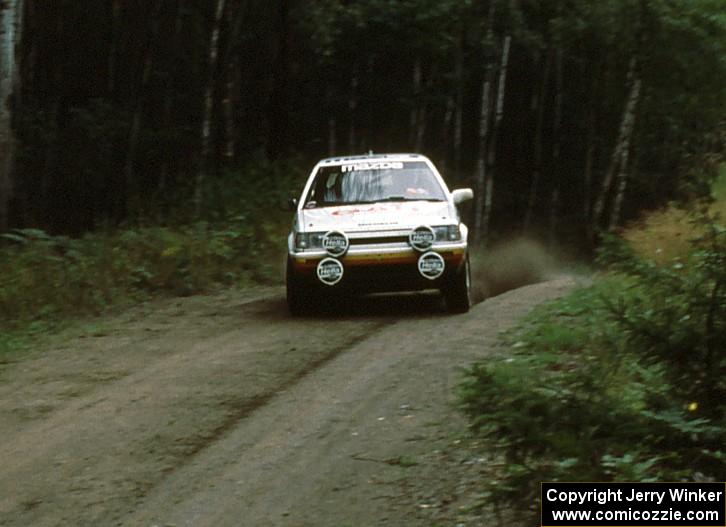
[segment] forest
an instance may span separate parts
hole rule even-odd
[[[31,228],[75,237],[97,229],[140,224],[182,224],[201,220],[218,220],[244,209],[247,198],[274,208],[273,189],[292,181],[291,196],[300,177],[321,157],[369,152],[416,151],[432,157],[451,186],[472,186],[477,196],[469,218],[479,242],[499,233],[521,232],[588,247],[601,231],[615,228],[644,209],[700,192],[714,175],[724,150],[726,107],[726,11],[721,0],[283,0],[133,0],[75,1],[1,0],[0,15],[0,231]],[[239,189],[255,188],[253,199]]]
[[[6,445],[33,477],[7,472],[9,504],[25,487],[33,491],[17,501],[19,525],[41,525],[31,519],[77,513],[90,524],[125,523],[121,515],[148,504],[159,483],[222,437],[226,442],[237,424],[263,414],[258,409],[340,359],[375,360],[367,374],[335,367],[330,391],[292,398],[305,404],[339,388],[320,412],[346,429],[300,429],[315,443],[308,458],[345,466],[321,438],[349,438],[353,420],[337,418],[348,377],[376,383],[358,385],[351,417],[364,415],[361,431],[383,414],[358,414],[358,394],[421,393],[422,405],[388,403],[394,410],[427,411],[434,397],[452,406],[444,380],[477,352],[482,359],[463,371],[455,396],[478,452],[438,456],[451,461],[439,471],[429,458],[408,456],[417,447],[408,438],[395,459],[346,456],[346,461],[430,476],[488,466],[473,482],[476,515],[500,514],[498,525],[534,524],[542,481],[723,481],[726,473],[726,178],[726,1],[712,0],[0,0],[0,371],[7,383],[2,412],[12,433]],[[411,311],[386,296],[361,311],[338,309],[298,322],[281,316],[285,239],[291,219],[284,202],[299,194],[308,172],[321,157],[414,151],[432,158],[451,188],[472,187],[475,199],[464,207],[479,305],[466,317],[432,318],[422,295],[410,295]],[[436,437],[457,438],[457,419],[436,418]],[[100,454],[69,459],[67,452],[81,437]],[[305,502],[339,504],[346,489],[370,488],[373,478],[349,485],[329,499]],[[414,514],[433,513],[428,490],[415,498]],[[504,299],[493,296],[541,280],[545,281]],[[303,443],[295,443],[293,468],[299,470]],[[552,272],[537,272],[552,255]],[[38,440],[42,426],[58,432]],[[428,417],[408,420],[428,429]],[[303,420],[314,414],[288,407]],[[426,340],[435,335],[444,353]],[[371,510],[389,511],[380,500]],[[421,440],[428,453],[439,447]]]

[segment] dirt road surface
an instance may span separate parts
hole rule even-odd
[[[477,478],[487,461],[483,458],[469,459],[455,447],[466,425],[452,406],[453,390],[461,375],[458,369],[474,360],[486,360],[500,333],[538,303],[565,293],[573,284],[572,278],[561,278],[514,290],[476,305],[468,315],[446,316],[436,296],[420,295],[371,297],[336,313],[297,319],[288,317],[280,289],[264,289],[154,302],[57,337],[52,344],[22,355],[0,358],[0,526],[110,525],[147,526],[272,526],[479,525],[484,520],[469,508],[477,493]]]

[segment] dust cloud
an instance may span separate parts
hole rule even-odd
[[[538,242],[531,239],[521,238],[516,238],[499,242],[489,248],[473,250],[471,254],[471,263],[473,295],[475,302],[480,302],[487,298],[492,297],[516,288],[550,279],[562,273],[564,265],[559,257]]]

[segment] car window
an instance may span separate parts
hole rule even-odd
[[[349,163],[337,166],[321,167],[316,175],[305,201],[305,206],[309,208],[336,205],[388,201],[445,200],[445,193],[432,171],[425,162],[372,162]]]

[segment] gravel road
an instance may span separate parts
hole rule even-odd
[[[475,360],[485,360],[500,333],[538,303],[565,293],[575,282],[567,276],[514,290],[477,304],[468,315],[446,316],[436,295],[374,296],[333,314],[297,319],[288,317],[280,289],[261,289],[155,302],[68,331],[29,353],[1,358],[0,363],[0,526],[110,525],[147,526],[262,526],[473,525],[476,519],[465,507],[474,492],[470,464],[450,453],[466,425],[452,407],[452,391],[459,379],[459,368]]]

